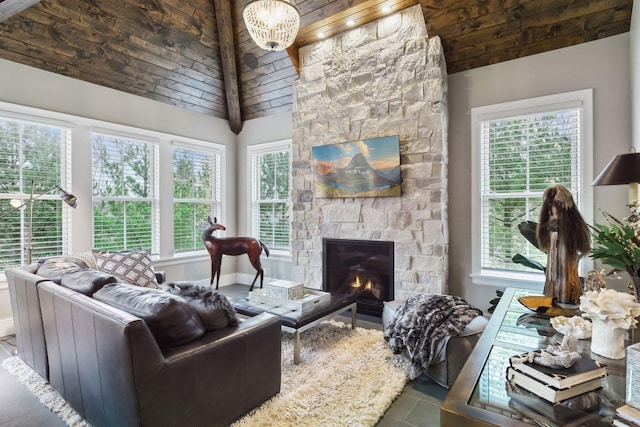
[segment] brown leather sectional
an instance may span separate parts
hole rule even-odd
[[[33,266],[9,269],[5,273],[8,281],[15,324],[19,356],[54,387],[82,417],[94,426],[220,426],[227,425],[279,392],[281,373],[281,341],[280,318],[266,313],[241,321],[239,325],[210,331],[194,341],[178,346],[160,348],[150,330],[142,319],[34,274],[37,267]]]

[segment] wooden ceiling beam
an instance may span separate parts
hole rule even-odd
[[[229,125],[232,131],[237,135],[242,129],[243,125],[240,107],[238,80],[236,67],[231,8],[229,0],[214,0],[214,4],[219,40],[221,61],[227,104]]]
[[[0,22],[1,22],[17,14],[35,4],[40,2],[42,0],[5,0],[0,3]]]
[[[414,5],[418,4],[419,0],[366,0],[323,19],[316,20],[303,28],[299,30],[294,44],[287,49],[288,53],[295,68],[299,72],[299,49],[304,46],[323,40],[317,37],[318,32],[323,32],[326,37],[331,37],[341,33],[358,27],[383,17],[388,14],[381,11],[382,6],[390,6],[392,9],[390,13],[396,12]],[[348,20],[353,20],[355,25],[351,26],[347,25]],[[306,22],[305,16],[302,20]]]

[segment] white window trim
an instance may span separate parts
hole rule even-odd
[[[37,115],[35,110],[12,104],[0,102],[0,116],[4,118],[25,124],[57,127],[63,131],[66,139],[61,145],[60,162],[61,173],[60,180],[60,186],[69,193],[73,194],[72,183],[72,148],[73,150],[72,132],[75,127],[73,123],[65,120],[59,120],[47,115]],[[72,243],[73,224],[71,220],[71,207],[62,202],[62,218],[63,230],[61,244],[62,254],[72,254]],[[45,200],[60,200],[50,191],[41,196],[40,199]],[[21,203],[28,201],[28,193],[16,194]],[[6,279],[4,275],[4,271],[0,271],[0,289],[3,288],[1,284],[5,283]],[[12,197],[2,197],[5,198],[14,198]],[[34,196],[38,196],[37,192]]]
[[[224,223],[224,209],[226,198],[226,187],[225,183],[226,163],[226,146],[220,144],[194,140],[188,140],[185,139],[181,140],[171,140],[172,151],[172,160],[173,158],[173,147],[181,148],[189,150],[200,151],[207,151],[220,156],[220,184],[220,200],[218,204],[218,210],[220,214],[219,220]],[[177,252],[175,250],[175,246],[172,242],[171,250],[175,258],[183,258],[197,256],[207,254],[206,249]],[[173,231],[173,215],[171,215],[171,228]],[[172,208],[174,202],[172,197]]]
[[[143,134],[139,134],[114,130],[112,131],[102,128],[92,128],[90,135],[92,143],[94,134],[109,137],[119,138],[145,144],[149,149],[151,159],[150,183],[149,183],[151,195],[145,198],[126,196],[113,196],[105,197],[92,194],[91,201],[92,235],[91,234],[92,247],[96,247],[95,242],[94,203],[97,201],[129,201],[133,202],[140,201],[147,201],[151,203],[151,247],[150,249],[152,256],[156,257],[160,254],[161,239],[159,201],[159,196],[160,192],[159,181],[159,171],[160,167],[159,154],[160,140],[148,137]],[[91,152],[93,157],[93,142]],[[130,249],[126,247],[122,249]]]
[[[223,217],[227,211],[227,170],[226,144],[222,143],[223,139],[215,136],[210,141],[159,131],[82,116],[0,101],[0,110],[3,115],[20,120],[54,125],[71,129],[72,140],[69,155],[81,145],[90,144],[90,132],[104,133],[152,142],[158,142],[160,149],[161,167],[165,166],[171,143],[178,143],[220,148],[223,153],[221,160],[221,210]],[[76,193],[80,198],[81,207],[72,215],[81,217],[81,226],[73,225],[74,230],[81,229],[80,233],[67,234],[67,243],[70,247],[69,254],[78,251],[78,247],[91,247],[93,239],[92,224],[93,212],[84,213],[88,205],[92,207],[91,190],[86,175],[75,173],[70,181],[62,186],[67,192]],[[184,260],[195,261],[187,253],[173,254],[172,235],[164,230],[173,230],[172,204],[163,196],[160,200],[160,207],[159,211],[161,219],[160,240],[160,253],[151,257],[156,261],[161,262],[165,265],[184,264]],[[172,190],[171,186],[166,184],[166,175],[160,175],[160,191]],[[7,289],[2,274],[0,274],[0,289]],[[73,209],[65,205],[63,209],[71,218]],[[198,260],[208,258],[206,252],[199,252]]]
[[[292,143],[292,139],[285,139],[276,141],[251,145],[247,147],[247,201],[248,210],[247,223],[250,235],[257,236],[257,231],[255,226],[257,218],[257,212],[253,205],[252,194],[253,171],[252,162],[253,156],[276,151],[291,150]],[[270,249],[270,259],[283,260],[290,260],[291,250]],[[291,213],[292,200],[290,200],[290,219]],[[289,176],[290,182],[289,188],[291,189],[291,176]],[[290,163],[293,156],[290,155]]]
[[[591,184],[593,177],[593,89],[576,91],[474,108],[471,109],[472,176],[472,193],[471,197],[472,213],[472,268],[471,276],[473,284],[501,287],[517,287],[536,290],[541,290],[544,283],[544,276],[539,273],[481,271],[481,170],[480,166],[481,158],[481,122],[489,120],[531,114],[562,108],[581,108],[580,159],[580,193],[579,210],[587,223],[593,223],[593,190]],[[593,267],[593,261],[585,256],[580,263],[581,275]]]

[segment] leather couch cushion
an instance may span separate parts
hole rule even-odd
[[[92,252],[95,258],[97,267],[101,271],[116,275],[123,282],[144,287],[148,287],[157,289],[158,285],[149,250],[129,250],[117,252],[110,252],[93,249]]]
[[[183,300],[179,297],[158,289],[154,289],[126,284],[107,284],[93,295],[95,299],[132,314],[144,320],[151,331],[160,347],[169,347],[188,343],[202,336],[206,331],[202,322],[194,310]]]
[[[189,282],[173,282],[167,284],[165,289],[172,294],[181,296],[197,313],[208,331],[238,325],[238,320],[236,311],[225,296],[207,287],[201,287]]]
[[[87,265],[81,259],[66,257],[51,257],[39,261],[37,269],[35,273],[36,274],[52,281],[59,285],[61,284],[62,277],[66,274],[82,270],[87,268]]]
[[[90,296],[107,284],[118,282],[118,279],[113,275],[88,268],[83,268],[79,270],[70,272],[62,276],[60,285],[85,295]]]

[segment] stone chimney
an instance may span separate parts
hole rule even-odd
[[[387,240],[395,242],[395,298],[400,299],[418,293],[447,293],[448,263],[447,170],[448,155],[447,146],[447,74],[441,41],[438,37],[428,38],[423,14],[419,4],[363,26],[300,49],[300,78],[294,86],[292,165],[292,279],[303,282],[307,287],[322,289],[322,238],[337,238],[371,240]],[[402,197],[327,199],[315,199],[312,147],[322,145],[380,137],[399,134],[401,154]]]

